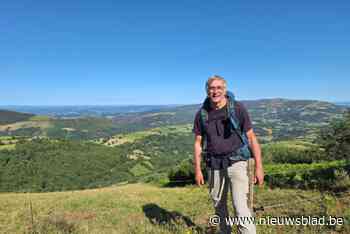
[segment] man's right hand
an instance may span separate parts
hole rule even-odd
[[[204,180],[203,175],[201,170],[197,170],[195,174],[196,185],[197,184],[199,186],[204,185]]]

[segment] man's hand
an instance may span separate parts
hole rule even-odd
[[[255,172],[255,174],[254,183],[259,185],[261,186],[264,182],[264,172],[262,167],[256,167]]]
[[[196,170],[195,175],[196,184],[199,186],[204,185],[204,180],[203,175],[201,170]]]
[[[255,172],[254,183],[260,185],[262,185],[264,181],[264,173],[262,163],[261,153],[261,149],[253,129],[250,129],[247,133],[248,141],[249,139],[249,144],[252,150],[254,156],[255,162]]]
[[[201,160],[201,151],[202,153],[201,142],[202,138],[201,135],[197,135],[195,136],[194,151],[194,163],[195,177],[196,183],[199,187],[200,186],[204,184],[204,179],[202,173],[200,164]]]

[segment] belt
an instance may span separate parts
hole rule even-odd
[[[230,166],[234,163],[239,161],[243,161],[245,160],[241,155],[236,153],[236,151],[226,154],[212,154],[208,153],[205,158],[206,165],[208,168],[217,169],[225,169]]]

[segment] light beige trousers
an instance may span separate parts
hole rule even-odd
[[[249,180],[247,166],[248,165],[247,161],[237,161],[231,166],[226,169],[218,170],[213,170],[208,167],[208,172],[209,192],[210,196],[213,201],[216,215],[220,216],[220,227],[221,233],[231,233],[231,226],[227,224],[225,220],[229,217],[229,214],[227,206],[227,197],[229,188],[230,188],[232,197],[233,207],[236,213],[236,217],[242,217],[240,220],[244,221],[238,223],[238,229],[239,233],[246,234],[256,234],[256,228],[254,223],[248,220],[252,215],[248,205]]]

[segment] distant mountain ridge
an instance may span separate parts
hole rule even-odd
[[[350,107],[350,102],[335,102],[336,105],[338,105]]]
[[[14,105],[10,105],[0,106],[0,109],[11,111],[28,113],[36,115],[46,115],[54,117],[63,118],[78,118],[83,116],[88,117],[109,117],[115,115],[127,113],[154,112],[160,112],[179,107],[180,108],[186,108],[186,109],[194,107],[199,108],[200,104],[188,104],[182,105],[179,104],[175,105],[76,105],[46,106]],[[312,100],[298,100],[279,98],[274,98],[268,99],[264,99],[250,100],[238,100],[244,103],[253,103],[276,102],[295,102],[299,103],[308,102],[313,102],[328,103],[337,105],[342,106],[350,106],[350,102],[337,102],[333,103],[324,101]]]
[[[87,116],[67,117],[64,112],[60,114],[65,118],[45,119],[41,121],[46,126],[40,126],[40,121],[36,121],[24,128],[17,124],[15,127],[0,125],[0,135],[7,135],[13,133],[1,132],[1,129],[14,129],[13,134],[18,134],[27,136],[36,135],[73,139],[94,139],[108,137],[117,134],[138,131],[163,126],[183,124],[193,124],[194,116],[199,109],[201,104],[192,104],[194,105],[170,106],[140,106],[138,110],[134,105],[130,107],[124,106],[123,112],[113,113],[101,113],[103,117],[91,117]],[[279,98],[277,99],[245,100],[241,102],[245,105],[249,112],[256,131],[262,141],[281,140],[285,139],[311,137],[315,136],[320,127],[325,125],[335,118],[340,118],[346,110],[350,110],[346,106],[336,105],[332,103],[322,101],[306,100],[292,100]],[[95,114],[99,107],[93,106],[93,111]],[[90,112],[90,109],[84,109],[84,113]],[[135,111],[139,110],[139,112],[132,112],[131,110]],[[148,111],[143,111],[145,107]],[[110,109],[106,109],[110,111],[114,108]]]
[[[246,108],[248,109],[256,131],[262,138],[268,141],[274,138],[282,139],[302,137],[306,134],[313,135],[318,128],[328,123],[335,118],[340,118],[348,108],[343,106],[339,106],[329,102],[309,100],[297,100],[279,99],[269,99],[241,101]],[[174,124],[184,124],[193,123],[195,113],[199,110],[201,104],[187,105],[170,108],[155,112],[154,111],[139,113],[127,113],[118,115],[113,118],[114,123],[120,125],[127,125],[136,127],[142,123],[145,128],[149,128]]]
[[[58,106],[17,106],[12,105],[8,106],[0,106],[0,108],[13,111],[31,113],[37,115],[46,115],[54,117],[63,118],[71,118],[84,116],[97,117],[103,117],[119,113],[130,113],[150,111],[155,111],[160,110],[164,108],[176,106],[177,105],[87,105],[65,106],[66,105]]]

